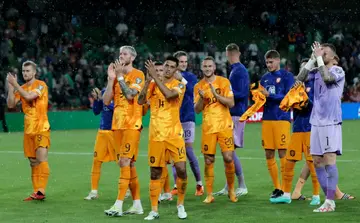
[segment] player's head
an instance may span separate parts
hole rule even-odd
[[[303,67],[304,69],[304,67],[309,60],[309,58],[303,58],[300,63],[300,71]]]
[[[274,50],[270,50],[266,52],[265,56],[265,60],[267,68],[269,72],[273,72],[279,70],[280,68],[280,55],[278,51]]]
[[[121,46],[119,52],[119,56],[120,62],[125,64],[126,65],[132,64],[135,59],[137,55],[137,53],[134,47],[130,46]]]
[[[216,65],[214,58],[210,56],[208,56],[204,58],[201,65],[201,69],[205,77],[208,78],[214,75],[215,75]]]
[[[179,64],[178,69],[181,71],[186,71],[188,64],[188,54],[186,52],[182,51],[178,51],[173,54],[174,58],[175,57],[179,60]]]
[[[169,79],[173,77],[178,68],[179,65],[179,61],[176,57],[172,56],[168,56],[165,61],[163,66],[164,72],[163,70],[163,75],[165,79]]]
[[[241,54],[240,51],[239,47],[238,45],[234,43],[230,43],[230,44],[226,46],[226,55],[229,62],[231,64],[238,62],[239,62],[239,58]]]
[[[324,64],[326,65],[332,62],[333,62],[334,59],[336,55],[336,49],[334,45],[328,43],[325,43],[321,44],[322,49],[324,53],[323,58]]]
[[[34,79],[36,75],[37,65],[32,61],[25,61],[22,66],[22,74],[25,81],[28,82]]]
[[[164,68],[163,63],[159,61],[157,61],[154,63],[157,76],[161,79],[163,78]]]

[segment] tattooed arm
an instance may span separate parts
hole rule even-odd
[[[336,82],[336,80],[334,76],[330,74],[329,69],[324,65],[323,65],[319,67],[319,71],[323,80],[325,84],[331,84]]]
[[[146,99],[148,90],[150,83],[150,81],[146,81],[144,86],[139,95],[138,100],[138,104],[141,105],[145,104],[147,102]]]
[[[123,94],[127,100],[131,100],[135,98],[134,97],[138,94],[138,91],[135,89],[129,87],[126,83],[123,77],[120,77],[117,79]]]

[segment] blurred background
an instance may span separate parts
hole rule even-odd
[[[334,43],[341,60],[339,64],[346,72],[346,87],[342,101],[360,102],[360,14],[353,8],[358,8],[359,1],[349,0],[337,3],[323,0],[315,2],[307,0],[303,1],[268,1],[248,0],[240,1],[230,0],[224,1],[216,0],[207,2],[186,0],[148,1],[125,0],[117,1],[105,1],[35,0],[13,0],[11,1],[0,1],[0,92],[3,104],[5,97],[5,76],[8,71],[16,73],[21,83],[21,63],[26,60],[34,60],[38,65],[38,78],[45,81],[49,87],[50,110],[90,109],[89,93],[93,87],[103,88],[106,77],[107,65],[117,57],[119,47],[126,44],[135,46],[138,53],[135,63],[136,68],[144,69],[144,61],[150,57],[159,61],[176,50],[184,50],[190,53],[189,69],[201,79],[200,60],[207,55],[215,56],[217,64],[217,75],[227,76],[229,67],[225,55],[225,46],[233,41],[241,47],[241,61],[248,69],[253,79],[265,73],[264,54],[268,49],[276,49],[281,53],[282,67],[297,74],[301,59],[310,55],[310,44],[314,41]]]

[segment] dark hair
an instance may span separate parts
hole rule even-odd
[[[176,57],[172,56],[168,56],[166,59],[167,62],[167,60],[172,61],[176,63],[176,67],[177,66],[179,65],[179,61]]]
[[[278,51],[274,50],[271,50],[267,51],[265,55],[265,59],[275,59],[279,58],[280,60],[280,55]]]
[[[177,58],[182,57],[180,56],[184,56],[188,57],[188,54],[184,51],[178,51],[174,53],[173,56]]]
[[[159,61],[155,61],[154,65],[157,66],[163,65],[163,62]]]
[[[226,46],[226,51],[233,51],[240,52],[239,46],[238,45],[234,43],[230,43],[230,44]]]
[[[336,53],[336,47],[332,44],[328,43],[324,43],[320,45],[323,47],[328,47],[332,50],[335,55]]]

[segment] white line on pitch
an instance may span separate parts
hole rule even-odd
[[[89,155],[87,156],[93,155],[93,153],[85,152],[51,152],[50,150],[49,154],[60,155],[76,155],[74,156]],[[239,156],[240,159],[247,160],[263,160],[266,158],[262,157],[247,157]],[[23,154],[23,151],[0,151],[0,153],[7,154]],[[338,159],[337,162],[360,162],[360,160],[346,160]],[[138,156],[142,157],[146,157],[149,155],[140,153]],[[222,158],[222,156],[216,156],[216,158]],[[204,156],[198,156],[198,158],[202,158]]]

